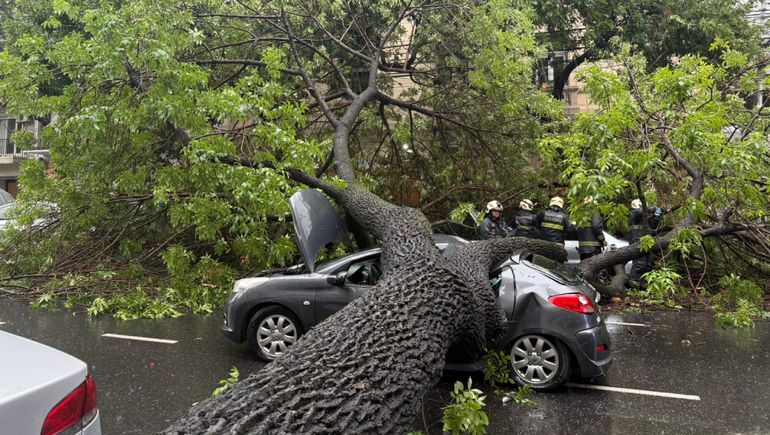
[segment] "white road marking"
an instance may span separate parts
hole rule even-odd
[[[153,338],[136,336],[124,335],[114,334],[110,333],[101,334],[103,337],[107,337],[124,339],[141,341],[162,343],[169,344],[173,344],[177,343],[177,340],[173,340]]]
[[[648,327],[651,325],[636,323],[619,322],[611,321],[605,321],[606,324],[611,325],[618,325],[633,326]]]
[[[625,388],[596,385],[591,385],[567,383],[566,385],[570,387],[615,392],[644,395],[662,397],[686,400],[701,401],[700,397],[696,395],[690,395],[644,390]]]

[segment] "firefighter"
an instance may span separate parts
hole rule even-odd
[[[481,238],[484,239],[503,238],[508,236],[512,230],[506,223],[502,216],[503,208],[499,201],[493,200],[487,203],[485,216],[480,226],[479,231]]]
[[[551,198],[548,208],[537,215],[533,222],[535,227],[538,231],[541,239],[559,244],[563,247],[566,235],[573,232],[568,216],[563,210],[564,202],[561,197],[556,197]]]
[[[601,253],[602,247],[606,246],[606,242],[603,231],[602,218],[601,214],[597,211],[593,216],[589,226],[578,227],[577,232],[579,243],[578,249],[581,261]],[[588,205],[596,204],[594,198],[590,196],[585,198],[584,203]]]
[[[528,199],[524,199],[519,204],[519,209],[515,217],[514,223],[515,235],[521,237],[538,238],[538,232],[533,223],[535,216],[533,212],[534,205],[532,201]]]
[[[638,243],[643,236],[653,233],[643,213],[642,204],[640,199],[634,199],[631,203],[631,209],[629,213],[628,223],[629,227],[629,244]],[[643,288],[642,276],[652,269],[652,259],[650,253],[633,260],[631,271],[629,275],[629,283],[632,287]],[[653,222],[659,222],[659,218],[657,220]]]

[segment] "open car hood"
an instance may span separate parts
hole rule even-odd
[[[319,191],[311,189],[304,189],[292,195],[289,201],[298,245],[306,265],[310,271],[314,271],[316,258],[318,254],[327,244],[337,242],[350,246],[349,234],[342,220],[334,208],[329,202]]]

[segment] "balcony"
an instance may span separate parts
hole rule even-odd
[[[22,157],[22,158],[27,156],[26,152],[15,147],[12,142],[8,139],[4,139],[0,138],[0,158],[15,157]]]

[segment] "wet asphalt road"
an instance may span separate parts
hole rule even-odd
[[[691,400],[571,387],[555,394],[536,394],[531,397],[538,405],[532,408],[511,404],[503,405],[487,386],[487,412],[491,421],[488,432],[494,434],[562,433],[577,434],[739,433],[750,434],[770,433],[770,322],[759,322],[754,330],[735,330],[716,327],[710,317],[701,313],[661,313],[605,315],[612,338],[614,363],[609,376],[591,384],[694,396],[701,400]],[[228,342],[219,331],[220,315],[160,320],[121,321],[110,318],[89,319],[81,313],[33,311],[25,304],[0,299],[0,329],[30,338],[68,352],[87,362],[95,379],[100,397],[102,425],[105,434],[141,434],[154,433],[166,427],[194,403],[208,397],[233,365],[239,368],[242,378],[264,366],[247,354],[245,347]],[[441,409],[448,401],[452,383],[467,376],[449,373],[428,396],[423,415],[415,423],[414,429],[433,434],[441,432]],[[110,333],[177,340],[176,344],[153,343],[102,337],[103,333]],[[617,325],[608,322],[640,323],[648,326]],[[575,384],[590,384],[580,380],[573,380]]]

